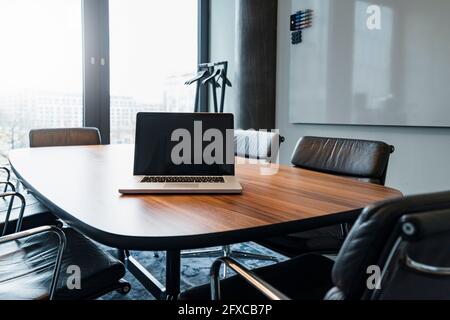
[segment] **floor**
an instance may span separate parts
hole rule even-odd
[[[181,291],[207,283],[209,283],[209,274],[210,268],[215,258],[188,258],[182,259],[181,274]],[[165,257],[164,253],[160,253],[159,257],[155,257],[153,252],[132,252],[133,256],[155,276],[160,281],[164,284],[165,270]],[[133,286],[131,291],[128,295],[123,296],[115,292],[104,296],[101,300],[154,300],[155,298],[147,292],[145,288],[128,272],[124,278]],[[242,251],[276,256],[281,261],[287,260],[286,258],[267,249],[254,243],[245,243],[232,246],[233,248]],[[271,264],[271,262],[266,262],[250,260],[239,261],[251,269]],[[233,275],[230,272],[229,276]]]

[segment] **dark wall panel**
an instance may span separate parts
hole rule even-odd
[[[236,0],[236,66],[237,106],[236,110],[237,126],[243,129],[274,129],[275,125],[276,81],[277,24],[277,0]]]

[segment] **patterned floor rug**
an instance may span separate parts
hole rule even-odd
[[[181,264],[181,290],[183,291],[193,287],[201,285],[209,282],[209,276],[210,267],[216,258],[183,258]],[[164,284],[165,274],[165,257],[164,253],[160,253],[159,257],[155,257],[153,252],[132,252],[133,256],[155,276],[160,281]],[[133,287],[130,293],[124,296],[115,292],[109,294],[103,297],[102,300],[153,300],[155,299],[128,271],[125,278]],[[265,248],[254,243],[238,244],[233,246],[233,249],[248,252],[271,255],[276,257],[281,261],[287,260],[286,258]],[[271,264],[271,262],[266,262],[251,260],[240,260],[244,265],[251,269],[257,268]],[[231,272],[228,276],[232,276]]]

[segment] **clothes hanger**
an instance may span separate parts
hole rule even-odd
[[[222,69],[221,71],[220,78],[222,78],[227,87],[232,87],[232,83],[231,82],[227,77],[225,69]]]
[[[212,82],[213,79],[214,81],[216,89],[220,87],[220,85],[216,80],[215,78],[219,76],[222,70],[218,69],[214,71],[209,77],[205,78],[202,82],[203,85],[207,84],[208,82]]]
[[[215,113],[218,113],[219,111],[218,107],[217,94],[217,88],[221,86],[217,83],[216,77],[218,77],[220,75],[221,71],[222,70],[218,69],[214,72],[201,83],[204,85],[211,83],[212,85],[213,99],[214,105],[214,109]]]
[[[232,87],[232,83],[231,82],[227,77],[227,72],[225,68],[221,70],[220,77],[222,80],[222,88],[221,97],[220,108],[219,112],[222,113],[224,112],[224,107],[225,95],[226,87]]]
[[[210,73],[209,74],[209,69],[207,69],[199,71],[195,77],[185,82],[185,85],[192,85],[193,83],[197,83],[196,90],[195,101],[194,108],[194,112],[200,112],[199,100],[201,85],[201,80],[206,77],[209,77]]]
[[[199,71],[195,77],[191,79],[186,81],[185,84],[186,85],[191,85],[196,82],[197,82],[206,76],[208,72],[208,70],[202,70],[204,71]]]

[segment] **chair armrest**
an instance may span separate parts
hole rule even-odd
[[[21,203],[21,206],[18,219],[16,225],[16,233],[20,231],[21,230],[24,213],[26,205],[26,201],[23,195],[17,192],[8,192],[4,193],[0,193],[0,198],[4,198],[11,197],[11,200],[9,204],[7,213],[5,218],[3,231],[2,234],[3,237],[6,233],[9,222],[10,216],[12,211],[14,200],[16,197],[20,199]]]
[[[417,214],[412,214],[403,216],[400,222],[401,226],[402,236],[404,240],[411,241],[419,241],[426,237],[430,237],[441,233],[450,231],[450,210],[440,210]]]
[[[0,166],[0,170],[5,171],[7,174],[7,180],[8,182],[11,175],[10,169],[6,168],[8,167]]]
[[[291,300],[288,297],[279,291],[250,271],[233,259],[228,257],[224,257],[219,259],[214,262],[211,268],[210,274],[211,284],[211,296],[212,300],[221,300],[220,284],[220,280],[219,275],[222,264],[224,264],[235,272],[242,278],[251,285],[257,290],[263,294],[268,298],[272,300]]]
[[[25,231],[6,236],[0,237],[0,245],[10,242],[15,241],[33,236],[40,234],[47,233],[52,233],[56,234],[59,240],[58,249],[56,260],[51,283],[50,288],[50,292],[49,296],[51,301],[53,299],[56,288],[58,282],[60,270],[62,262],[63,254],[67,242],[66,237],[63,231],[57,227],[51,226],[45,226]]]
[[[16,190],[16,189],[14,185],[14,184],[9,181],[0,181],[0,185],[4,185],[5,187],[3,192],[6,193],[8,188],[9,186],[11,190],[13,192],[17,191]]]
[[[400,222],[402,239],[409,242],[414,242],[419,241],[425,238],[430,237],[450,231],[450,210],[440,210],[436,211],[432,211],[424,213],[407,215],[403,216]],[[431,265],[417,261],[410,257],[406,251],[404,261],[406,267],[420,273],[436,276],[450,276],[450,268],[441,266]]]
[[[0,167],[0,171],[5,171],[7,175],[6,180],[6,182],[9,182],[11,177],[11,173],[9,169],[5,167]],[[4,193],[5,192],[7,191],[7,185],[5,185]]]

